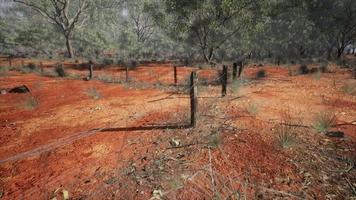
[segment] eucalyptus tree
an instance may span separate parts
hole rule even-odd
[[[64,36],[68,55],[70,58],[74,57],[74,54],[71,42],[73,35],[75,29],[85,25],[85,23],[88,19],[89,12],[87,12],[91,1],[85,0],[80,0],[76,1],[64,0],[15,0],[13,1],[23,5],[29,7],[47,19],[49,23],[53,24]]]
[[[179,0],[163,0],[164,6],[164,10],[159,19],[161,23],[161,27],[165,29],[170,35],[174,39],[179,42],[183,41],[194,47],[198,48],[204,60],[209,63],[214,63],[214,53],[231,38],[235,36],[241,29],[246,28],[250,19],[255,14],[251,8],[253,8],[255,2],[251,0]]]

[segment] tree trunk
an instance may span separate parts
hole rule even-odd
[[[66,46],[68,55],[69,58],[73,58],[74,56],[73,50],[72,47],[70,35],[65,35],[66,42]]]
[[[338,48],[337,51],[337,59],[340,59],[343,52],[343,48]]]
[[[208,56],[207,53],[206,55],[205,48],[203,48],[202,51],[205,61],[210,64],[213,56],[214,50],[214,48],[210,48],[208,54],[209,52]]]

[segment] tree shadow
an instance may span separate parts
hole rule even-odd
[[[186,129],[193,128],[193,126],[189,124],[174,124],[170,125],[159,125],[145,126],[129,127],[125,127],[107,128],[103,129],[99,132],[112,132],[129,131],[137,131],[156,130],[165,130],[170,129],[168,130],[182,129]]]

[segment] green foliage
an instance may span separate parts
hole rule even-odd
[[[64,77],[68,76],[67,72],[65,70],[63,65],[62,64],[58,64],[60,65],[55,66],[54,73],[55,71],[56,76],[63,77]]]
[[[38,107],[39,106],[39,102],[38,101],[35,97],[31,96],[30,97],[26,97],[23,102],[22,105],[22,107],[28,110],[32,110]]]
[[[20,72],[25,73],[42,73],[42,69],[37,65],[33,63],[28,63],[28,64],[20,68],[19,69]]]
[[[256,74],[256,78],[262,78],[266,77],[266,71],[263,69],[262,69],[258,70],[258,72]]]
[[[348,83],[350,84],[346,84],[342,87],[342,91],[346,93],[347,94],[351,95],[356,96],[356,84]]]
[[[100,92],[94,88],[90,88],[86,90],[86,93],[87,95],[95,100],[97,100],[101,98],[102,98],[102,96]]]
[[[0,66],[0,78],[2,76],[6,76],[8,74],[9,68],[5,66]]]
[[[231,87],[232,91],[235,93],[237,93],[239,90],[243,85],[243,80],[239,79],[234,79],[236,80],[233,80]]]
[[[336,121],[336,117],[334,113],[330,112],[320,112],[315,118],[314,122],[314,126],[313,124],[315,130],[320,133],[324,133],[330,130],[331,127],[335,125]]]

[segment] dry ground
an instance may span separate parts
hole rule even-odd
[[[88,71],[75,69],[74,63],[66,63],[66,69],[75,76],[64,78],[43,76],[33,73],[26,74],[10,71],[0,77],[0,88],[8,88],[25,84],[31,89],[31,94],[0,94],[0,199],[47,199],[61,196],[61,191],[67,191],[71,199],[245,199],[355,199],[356,173],[354,165],[356,158],[356,96],[347,93],[356,83],[351,77],[350,71],[331,65],[331,73],[290,76],[288,67],[269,66],[259,67],[250,66],[245,72],[243,81],[230,84],[227,98],[220,98],[220,85],[199,85],[199,122],[196,128],[184,127],[189,121],[189,100],[185,85],[191,68],[178,68],[180,90],[173,86],[173,71],[169,64],[153,64],[141,66],[130,72],[131,83],[123,83],[125,71],[113,65],[96,71],[95,75],[103,80],[121,83],[106,83],[100,80],[84,81],[80,78],[86,75]],[[344,132],[345,138],[331,138],[317,132],[313,127],[320,113],[332,113],[335,117],[335,123],[332,129]],[[216,70],[198,70],[199,81],[216,77]],[[266,78],[255,79],[255,73],[262,68],[267,74]],[[52,70],[53,61],[41,61],[45,70]],[[288,130],[289,136],[281,138],[280,130]],[[17,60],[13,65],[20,65],[21,61]],[[281,139],[290,139],[282,144]]]

